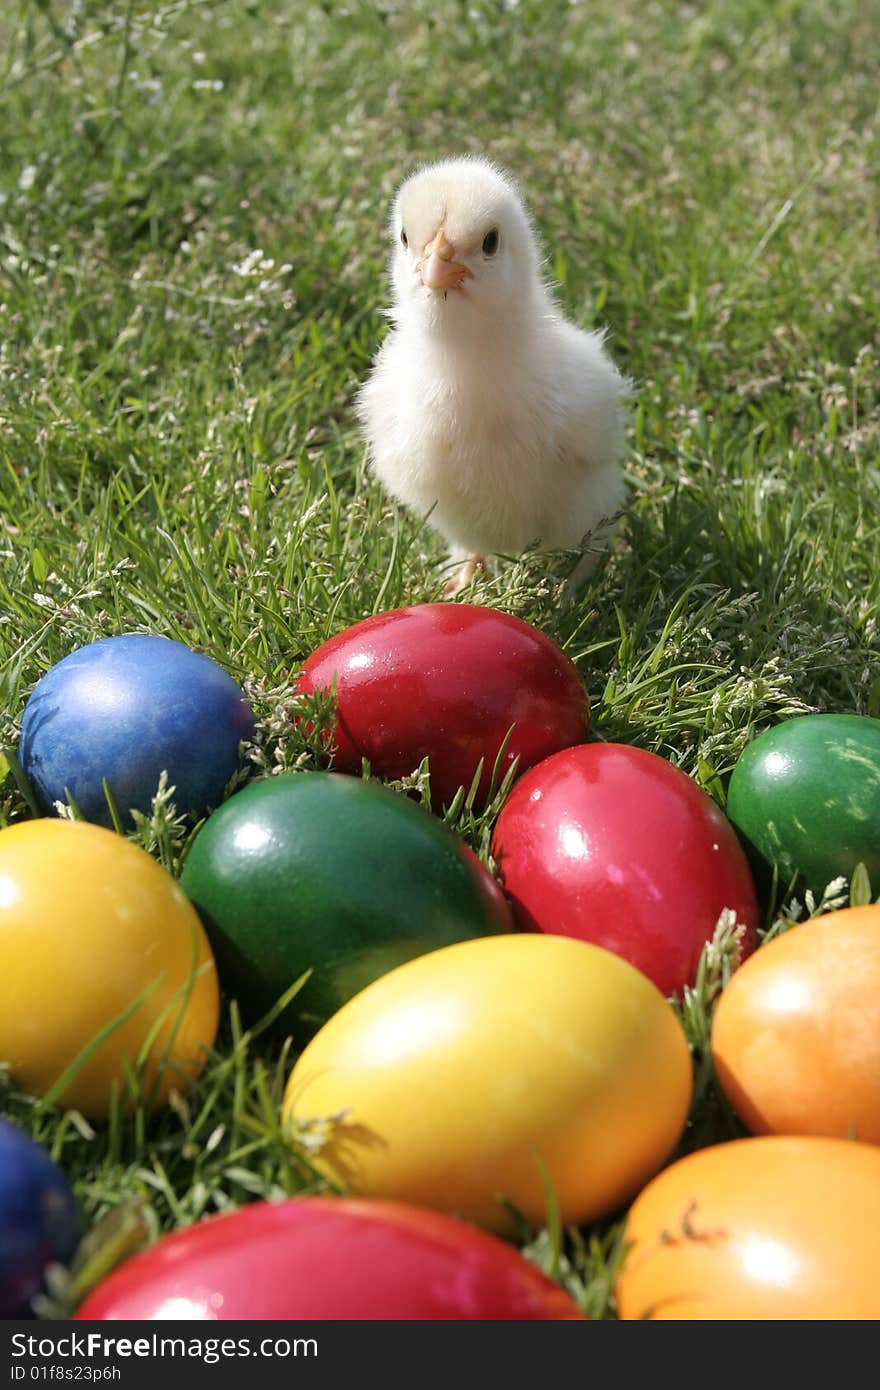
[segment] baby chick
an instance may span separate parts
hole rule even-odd
[[[403,503],[425,515],[447,541],[455,571],[446,592],[461,591],[490,554],[516,554],[535,541],[552,548],[578,548],[589,532],[592,546],[607,539],[609,521],[622,503],[623,485],[619,464],[625,383],[604,350],[602,334],[583,331],[565,320],[542,278],[541,255],[535,233],[515,185],[485,158],[467,157],[443,161],[415,172],[399,189],[391,214],[393,303],[388,314],[393,323],[358,398],[358,412],[368,440],[373,467],[389,491]],[[573,580],[594,567],[596,553],[586,554]]]

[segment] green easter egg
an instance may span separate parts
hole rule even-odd
[[[438,821],[413,802],[374,783],[330,773],[288,773],[259,780],[229,799],[209,818],[190,849],[180,884],[198,910],[212,944],[223,989],[239,1001],[247,1021],[262,1016],[306,969],[314,972],[279,1021],[301,1037],[310,1035],[358,991],[394,967],[428,951],[474,937],[513,930],[508,908],[499,888],[472,852]]]
[[[820,894],[837,875],[850,878],[858,862],[866,865],[875,893],[880,890],[880,720],[857,715],[822,714],[794,718],[765,732],[746,748],[733,771],[728,791],[727,812],[756,859],[770,871],[776,868],[783,887],[798,874],[797,888]]]

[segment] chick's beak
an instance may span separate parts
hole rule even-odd
[[[425,247],[417,266],[423,285],[432,290],[445,292],[451,289],[456,290],[461,288],[465,279],[471,277],[471,272],[464,265],[454,261],[455,247],[446,238],[441,227],[432,239]]]

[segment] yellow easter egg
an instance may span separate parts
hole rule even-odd
[[[455,1213],[497,1231],[509,1226],[508,1201],[535,1222],[546,1216],[545,1176],[553,1188],[564,1222],[583,1222],[613,1209],[657,1171],[680,1138],[691,1099],[691,1063],[684,1033],[670,1005],[648,979],[619,957],[601,948],[565,937],[522,933],[472,940],[433,952],[397,968],[355,996],[320,1031],[300,1056],[287,1085],[283,1113],[294,1134],[304,1126],[325,1139],[315,1161],[322,1172],[357,1195],[395,1198]]]
[[[16,824],[0,831],[0,1055],[17,1087],[40,1097],[48,1093],[105,1029],[118,1022],[54,1099],[95,1119],[107,1114],[114,1082],[125,1094],[126,1067],[135,1068],[143,1052],[142,1096],[149,1103],[162,1103],[173,1087],[181,1088],[201,1071],[218,1029],[219,996],[213,957],[196,912],[170,874],[137,845],[98,825],[45,819]]]

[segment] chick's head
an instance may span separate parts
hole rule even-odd
[[[542,292],[536,239],[516,186],[487,160],[469,157],[446,160],[421,169],[405,180],[396,197],[391,218],[394,317],[398,322],[411,321],[441,330],[481,326],[490,330],[530,309]]]

